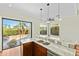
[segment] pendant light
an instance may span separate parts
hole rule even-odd
[[[60,10],[60,3],[58,3],[58,15],[55,16],[58,18],[59,21],[63,20],[61,19]]]
[[[51,4],[47,3],[46,7],[47,5],[47,22],[45,23],[50,23],[49,20],[49,5]]]
[[[49,15],[50,11],[49,13],[50,9],[49,11],[50,5],[51,4],[47,3],[47,20],[48,22],[53,21],[54,21],[54,19],[49,17],[50,13]]]
[[[49,22],[49,8],[50,4],[48,2],[47,5],[47,9],[48,7],[47,12],[47,19]]]
[[[60,4],[58,2],[58,19],[60,19]]]
[[[50,21],[51,19],[49,17],[49,8],[50,4],[48,2],[47,4],[47,9],[48,7],[47,12],[47,25],[48,29],[47,27],[48,38],[50,35],[49,29],[50,31],[49,27],[50,25]]]
[[[44,9],[40,8],[40,16],[42,22],[42,10]]]
[[[47,6],[47,23],[51,23],[49,22],[52,21],[52,18],[49,17],[49,12],[50,14],[49,10],[50,4],[48,2],[46,6]]]
[[[49,15],[50,11],[49,13],[50,9],[49,11],[50,5],[49,3],[46,4],[47,8],[47,20],[46,21],[47,23],[51,21],[54,21],[54,18],[53,18],[48,17],[51,15]],[[43,22],[42,18],[43,20],[43,10],[44,9],[40,8],[40,17]]]

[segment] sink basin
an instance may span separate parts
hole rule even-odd
[[[51,43],[41,40],[36,41],[45,45],[49,45]]]
[[[47,42],[42,43],[45,45],[49,45],[51,43]]]
[[[45,41],[42,40],[40,40],[36,42],[42,43]]]

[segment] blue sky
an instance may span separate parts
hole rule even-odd
[[[18,25],[19,21],[11,20],[6,19],[8,20],[4,19],[3,19],[3,24],[6,25],[10,25],[12,27]],[[30,23],[26,22],[23,22],[29,27],[32,25]]]
[[[31,26],[31,24],[27,22],[28,23],[24,23],[29,27]]]
[[[10,20],[3,19],[3,24],[6,25],[10,25],[12,27],[18,24],[19,22],[18,21]]]

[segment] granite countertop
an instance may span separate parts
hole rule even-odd
[[[22,42],[24,43],[28,42],[32,42],[32,41],[48,49],[49,50],[50,50],[55,53],[61,56],[75,56],[75,49],[66,48],[66,47],[60,45],[56,45],[56,44],[50,42],[50,44],[49,45],[45,45],[41,43],[38,42],[39,39],[35,39],[31,40],[27,39],[29,40]]]

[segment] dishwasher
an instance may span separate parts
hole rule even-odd
[[[50,50],[47,51],[47,56],[61,56],[59,55],[54,52]]]

